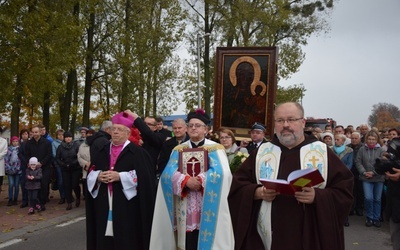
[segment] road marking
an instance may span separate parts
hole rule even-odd
[[[86,217],[80,217],[76,218],[67,222],[66,222],[55,226],[58,227],[64,227],[80,221],[86,219]]]
[[[12,245],[20,242],[24,240],[21,239],[12,239],[12,240],[5,242],[1,244],[0,245],[0,249],[5,248]]]

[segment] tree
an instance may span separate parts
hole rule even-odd
[[[31,1],[15,0],[2,5],[0,29],[0,53],[6,55],[1,63],[1,68],[6,70],[0,72],[0,79],[6,79],[3,90],[14,94],[12,95],[4,96],[4,101],[12,106],[11,113],[12,120],[11,129],[11,134],[18,134],[20,110],[16,105],[21,105],[18,100],[23,100],[21,96],[32,96],[29,100],[30,105],[41,108],[42,121],[49,129],[50,119],[50,113],[54,107],[54,95],[59,91],[63,91],[57,80],[62,72],[70,68],[70,64],[77,61],[76,54],[77,43],[71,43],[71,38],[75,37],[80,32],[71,16],[72,12],[64,10],[72,10],[72,6],[76,1],[72,0],[60,1]]]
[[[285,90],[285,88],[281,86],[278,86],[277,91],[276,104],[278,104],[286,102],[301,102],[303,97],[306,90],[302,84],[298,85],[288,86]]]
[[[297,72],[305,57],[301,47],[307,45],[308,38],[313,34],[317,34],[328,30],[329,26],[325,18],[333,6],[333,0],[296,1],[278,0],[271,1],[259,0],[205,0],[201,1],[195,0],[185,0],[193,14],[191,20],[194,30],[188,37],[195,37],[192,33],[198,33],[202,34],[211,33],[211,36],[205,38],[205,51],[203,57],[205,75],[203,93],[206,111],[211,104],[211,99],[208,94],[212,92],[209,69],[209,67],[215,63],[208,63],[208,60],[214,56],[206,53],[212,51],[211,46],[244,46],[275,46],[279,47],[279,75],[278,79],[288,79],[293,73]],[[211,38],[213,43],[209,42]]]
[[[380,103],[373,105],[372,109],[371,114],[368,118],[368,122],[371,127],[376,127],[380,130],[387,127],[392,128],[400,128],[400,111],[398,107],[392,104],[386,103]]]

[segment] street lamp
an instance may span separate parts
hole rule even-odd
[[[205,37],[210,36],[210,33],[205,33],[207,34],[202,35],[198,33],[197,34],[197,73],[198,91],[198,108],[201,108],[201,94],[200,71],[200,46],[201,40]]]

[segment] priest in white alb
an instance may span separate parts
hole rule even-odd
[[[175,147],[171,154],[169,161],[160,178],[157,194],[151,238],[150,249],[161,250],[183,249],[187,250],[206,249],[234,249],[234,243],[233,232],[227,199],[232,177],[227,157],[223,146],[204,138],[208,131],[209,117],[204,111],[199,109],[189,113],[187,119],[189,140]]]

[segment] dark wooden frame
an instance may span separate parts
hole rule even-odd
[[[266,125],[266,138],[272,138],[273,134],[273,117],[274,105],[276,100],[277,80],[277,71],[278,49],[275,47],[217,47],[216,73],[214,103],[214,111],[213,128],[215,132],[222,127],[227,128],[232,130],[238,139],[249,137],[251,127],[254,122],[259,122]]]

